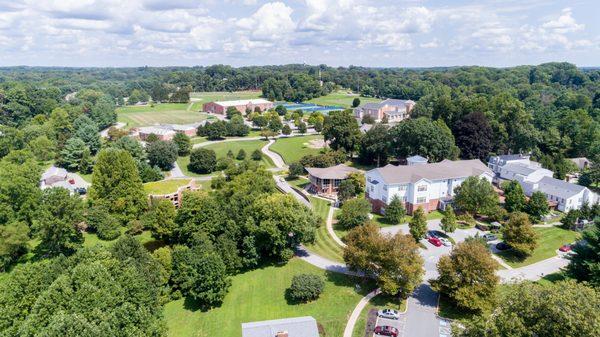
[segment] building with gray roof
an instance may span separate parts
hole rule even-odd
[[[378,103],[366,103],[354,109],[354,113],[356,118],[362,119],[363,117],[368,115],[372,117],[379,123],[385,115],[390,123],[401,121],[409,117],[409,115],[415,104],[415,102],[411,100],[387,99]]]
[[[319,337],[319,333],[317,323],[313,317],[305,316],[306,317],[301,317],[281,319],[246,323],[242,323],[242,337]]]

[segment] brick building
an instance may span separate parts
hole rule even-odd
[[[203,105],[203,111],[210,113],[220,114],[224,115],[228,107],[235,107],[240,113],[244,115],[248,109],[249,110],[254,111],[257,106],[261,111],[265,111],[274,107],[273,103],[267,100],[258,98],[260,99],[256,99],[238,100],[228,101],[208,102]]]

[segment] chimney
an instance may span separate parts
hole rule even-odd
[[[288,332],[286,331],[279,331],[281,332],[277,332],[275,336],[276,337],[288,337]]]

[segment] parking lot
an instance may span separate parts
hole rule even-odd
[[[398,329],[399,333],[398,337],[402,337],[404,332],[406,317],[405,315],[401,315],[399,320],[397,320],[378,317],[377,316],[376,326],[390,326],[394,327]],[[380,335],[374,334],[372,335],[374,336],[378,336]]]

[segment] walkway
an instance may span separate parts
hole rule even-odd
[[[266,145],[261,148],[261,152],[267,156],[273,161],[274,165],[278,168],[283,168],[287,167],[283,159],[279,154],[274,152],[270,150],[270,146],[275,143],[275,139],[271,139]]]
[[[108,132],[111,127],[115,127],[117,129],[121,129],[125,127],[126,125],[126,123],[121,122],[117,122],[116,124],[104,129],[99,132],[101,137],[104,138],[108,138]]]
[[[312,206],[310,202],[302,195],[292,188],[290,184],[281,176],[272,175],[275,181],[277,186],[285,193],[291,194],[293,196],[300,202],[310,208],[312,208]]]
[[[301,245],[297,248],[296,253],[298,257],[312,265],[324,270],[340,273],[352,276],[362,276],[364,274],[352,271],[343,263],[336,262],[309,252],[305,247]]]
[[[362,298],[357,305],[353,311],[348,321],[344,331],[343,337],[352,337],[355,325],[362,312],[362,311],[371,299],[380,293],[380,289],[376,289]]]
[[[342,247],[346,247],[346,245],[336,234],[333,228],[333,217],[335,208],[332,206],[330,206],[326,222],[326,227],[329,234],[333,239],[336,243]]]
[[[165,179],[171,179],[188,178],[183,172],[180,168],[177,162],[175,162],[173,167],[169,173],[170,173],[168,177]]]

